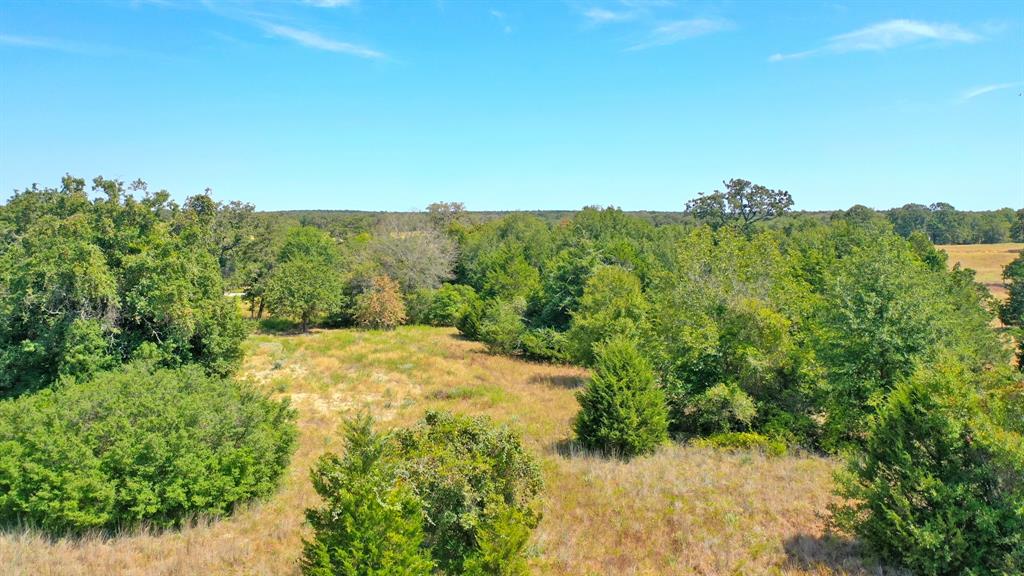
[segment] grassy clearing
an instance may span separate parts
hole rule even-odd
[[[206,574],[261,575],[298,574],[304,509],[317,501],[307,476],[311,464],[320,453],[341,447],[338,427],[341,417],[367,407],[388,427],[413,423],[428,407],[486,414],[520,428],[529,449],[541,458],[545,480],[545,516],[534,537],[532,564],[537,575],[754,574],[869,574],[850,543],[826,538],[820,514],[831,500],[831,475],[836,463],[816,456],[798,455],[770,458],[754,452],[723,452],[684,446],[666,446],[653,456],[624,463],[581,453],[571,444],[571,420],[576,411],[575,389],[585,381],[586,373],[578,368],[529,363],[486,354],[481,345],[459,339],[451,329],[404,327],[392,332],[320,331],[306,335],[255,335],[248,342],[244,374],[263,388],[290,399],[300,414],[300,445],[280,491],[268,501],[249,506],[226,520],[163,533],[140,531],[118,537],[50,541],[34,532],[16,529],[0,535],[0,566],[10,575],[183,575]]]
[[[1004,267],[1016,258],[1018,254],[1024,247],[1024,243],[1002,243],[998,244],[952,245],[943,245],[937,246],[949,255],[948,263],[950,268],[959,262],[962,267],[974,269],[977,273],[976,278],[978,282],[985,284],[992,293],[1000,298],[1004,298],[1006,294],[1006,288],[1002,282],[1002,271]]]

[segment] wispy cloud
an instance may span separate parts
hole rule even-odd
[[[965,91],[961,95],[959,99],[960,102],[964,102],[991,92],[1020,86],[1024,86],[1024,81],[1019,81],[1017,82],[1013,82],[987,85],[975,87]]]
[[[16,47],[29,48],[60,51],[72,53],[83,53],[88,51],[88,47],[78,44],[52,38],[3,34],[0,34],[0,45],[4,45]]]
[[[305,3],[316,7],[325,8],[345,7],[354,5],[357,0],[305,0]]]
[[[769,56],[769,61],[775,62],[784,60],[797,59],[821,53],[832,53],[836,54],[865,51],[884,51],[929,40],[950,43],[971,43],[981,40],[980,36],[955,24],[941,23],[931,23],[902,19],[896,19],[883,22],[830,38],[823,46],[805,51],[785,54],[779,53]]]
[[[634,51],[674,44],[684,40],[733,28],[732,22],[723,19],[693,18],[694,19],[678,20],[665,23],[657,26],[650,32],[645,40],[626,49],[629,51]]]
[[[277,24],[263,23],[262,27],[270,35],[291,40],[304,46],[320,50],[338,53],[342,53],[369,59],[380,59],[386,57],[383,53],[364,46],[340,41],[324,37],[314,32]]]
[[[594,7],[583,12],[583,16],[590,24],[601,24],[615,22],[621,22],[631,20],[636,16],[636,12],[626,11],[615,11],[602,8]]]

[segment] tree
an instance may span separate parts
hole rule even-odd
[[[1012,224],[1010,230],[1010,235],[1013,242],[1024,242],[1024,208],[1017,210]]]
[[[429,226],[417,226],[412,222],[391,217],[384,220],[375,228],[372,240],[368,243],[366,256],[384,274],[397,281],[404,293],[410,293],[420,289],[436,289],[444,282],[451,279],[457,253],[454,242],[441,231]]]
[[[359,326],[372,329],[393,329],[405,322],[406,318],[405,305],[397,283],[388,276],[382,275],[374,278],[369,289],[355,298],[354,319]]]
[[[594,346],[614,335],[621,335],[638,339],[645,330],[648,304],[642,292],[639,280],[629,271],[619,266],[603,266],[596,269],[587,281],[578,309],[573,313],[572,322],[567,337],[575,360],[586,366],[594,361]]]
[[[332,454],[321,456],[311,473],[314,488],[323,500],[324,506],[306,510],[306,517],[315,532],[312,539],[304,541],[302,572],[308,576],[426,576],[432,573],[433,564],[428,549],[424,547],[425,536],[422,507],[411,485],[397,474],[393,458],[389,458],[390,447],[388,437],[374,431],[372,418],[365,414],[345,422],[346,450],[342,458]]]
[[[176,209],[165,192],[149,194],[140,180],[126,188],[122,182],[96,178],[92,188],[106,196],[89,201],[84,180],[67,176],[60,189],[33,188],[17,194],[0,209],[0,228],[4,235],[0,250],[0,396],[47,386],[62,377],[85,378],[97,370],[110,368],[141,354],[156,355],[165,366],[199,362],[209,372],[226,376],[238,366],[246,330],[238,315],[225,313],[230,303],[223,298],[224,286],[216,260],[195,227],[177,225],[174,216]],[[131,192],[145,191],[143,199],[136,199]]]
[[[739,223],[743,229],[749,231],[754,223],[771,219],[783,215],[793,206],[793,199],[787,191],[770,189],[743,179],[733,179],[723,182],[726,192],[717,191],[707,195],[702,194],[686,203],[685,212],[710,225],[714,228],[733,223]]]
[[[396,431],[393,438],[400,476],[408,479],[422,502],[427,521],[424,525],[431,554],[445,574],[464,574],[468,563],[476,569],[496,569],[489,574],[515,574],[525,538],[522,527],[533,530],[541,519],[537,499],[543,484],[538,462],[523,446],[519,435],[506,426],[496,424],[484,416],[471,417],[431,411],[414,427]]]
[[[217,518],[231,513],[241,502],[271,494],[287,467],[296,443],[295,413],[286,402],[272,400],[245,383],[207,375],[196,365],[173,369],[156,369],[144,363],[133,363],[121,368],[0,403],[0,523],[7,525],[29,524],[53,534],[80,533],[93,529],[125,530],[143,523],[150,527],[176,527],[198,516]]]
[[[460,220],[465,215],[465,205],[461,202],[435,202],[427,206],[428,217],[433,228],[439,232],[446,233],[452,225]]]
[[[1008,289],[1008,298],[1000,305],[999,312],[1001,321],[1008,326],[1024,326],[1024,253],[1005,266],[1002,275]]]
[[[616,456],[625,458],[652,453],[661,442],[667,441],[668,419],[667,406],[664,394],[657,384],[653,370],[631,340],[618,336],[596,347],[597,362],[590,382],[578,396],[580,408],[574,423],[574,430],[584,446]]]
[[[894,390],[870,423],[864,449],[851,460],[846,471],[838,476],[838,494],[845,502],[833,508],[835,524],[863,540],[883,561],[899,564],[923,575],[986,574],[1017,574],[1024,570],[1024,437],[994,424],[983,411],[967,371],[957,365],[940,364],[920,370]]]
[[[301,227],[290,231],[278,255],[278,261],[268,281],[265,298],[273,314],[298,320],[302,331],[306,331],[312,321],[321,315],[333,313],[343,305],[343,286],[338,269],[339,256],[333,242],[327,234],[315,228]]]

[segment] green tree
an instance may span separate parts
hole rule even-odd
[[[1008,290],[1008,297],[1001,305],[999,310],[1001,322],[1009,326],[1019,326],[1024,325],[1024,255],[1020,255],[1005,267],[1002,275]]]
[[[122,182],[96,178],[92,188],[103,195],[90,202],[85,192],[85,181],[67,176],[60,189],[33,188],[16,194],[0,211],[0,230],[5,230],[0,255],[0,396],[47,386],[60,377],[88,377],[92,372],[117,365],[142,353],[156,356],[167,366],[198,362],[213,374],[226,375],[237,368],[246,331],[238,315],[226,312],[229,308],[217,262],[197,227],[175,219],[177,209],[166,192],[150,194],[139,180],[126,188]],[[139,200],[131,192],[145,192]]]
[[[665,396],[659,387],[652,369],[631,340],[617,336],[596,347],[597,362],[590,382],[578,396],[580,408],[574,423],[575,432],[584,446],[616,456],[625,458],[652,453],[658,445],[667,440],[668,418]]]
[[[339,255],[333,241],[326,233],[312,227],[301,227],[292,230],[288,235],[278,255],[278,261],[268,281],[265,296],[266,302],[273,314],[298,320],[302,331],[306,331],[311,323],[319,316],[337,311],[343,304],[343,285],[338,268],[339,264]]]
[[[142,364],[131,364],[115,371],[98,373],[94,377],[0,402],[0,524],[13,525],[23,522],[55,534],[80,533],[90,529],[124,530],[143,523],[158,527],[174,527],[198,515],[217,517],[229,514],[239,503],[270,494],[277,486],[296,444],[295,413],[283,402],[274,401],[245,384],[209,376],[196,366],[161,370]]]
[[[577,310],[572,314],[572,321],[567,337],[574,359],[587,366],[594,361],[594,346],[614,335],[622,335],[639,340],[646,329],[646,314],[648,306],[639,281],[631,272],[618,266],[603,266],[596,269],[588,279]]]
[[[393,437],[400,476],[408,479],[423,504],[427,520],[424,525],[432,557],[446,574],[463,574],[468,562],[474,570],[496,568],[499,574],[515,574],[524,538],[522,527],[535,528],[540,518],[537,499],[543,485],[538,461],[525,450],[517,433],[484,417],[467,417],[444,412],[428,412],[416,426],[396,431]]]
[[[754,223],[769,220],[785,214],[793,205],[793,199],[787,191],[775,190],[739,178],[723,182],[726,191],[716,191],[707,195],[702,194],[686,203],[685,212],[710,225],[714,228],[737,222],[744,230],[749,231]]]
[[[425,576],[432,573],[433,563],[425,546],[422,507],[411,486],[396,473],[387,436],[373,431],[373,418],[366,414],[345,423],[346,449],[342,459],[330,453],[321,457],[311,473],[314,488],[323,500],[323,506],[306,510],[306,517],[314,532],[312,539],[304,541],[304,551],[301,563],[303,574],[310,576]]]
[[[959,366],[941,365],[921,370],[894,390],[875,417],[871,418],[864,450],[852,459],[846,472],[838,476],[838,494],[846,502],[833,508],[836,525],[858,536],[884,561],[902,565],[922,575],[987,574],[1016,574],[1024,570],[1024,437],[994,425],[983,412],[967,372]]]

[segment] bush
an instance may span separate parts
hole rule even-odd
[[[622,335],[638,339],[645,328],[645,315],[648,306],[642,292],[640,282],[630,271],[618,266],[601,266],[596,269],[587,280],[579,305],[579,309],[572,313],[572,322],[566,337],[575,360],[588,366],[595,360],[593,347],[613,335]]]
[[[275,488],[293,450],[296,436],[293,411],[284,403],[272,401],[245,384],[208,377],[197,367],[155,370],[139,365],[130,365],[120,371],[101,373],[88,382],[75,383],[0,403],[0,522],[7,524],[23,521],[53,533],[78,532],[92,528],[118,529],[143,522],[160,527],[176,526],[193,515],[223,516],[241,502],[268,494]]]
[[[667,440],[668,415],[665,397],[657,383],[652,369],[633,342],[623,337],[614,337],[606,343],[596,346],[596,368],[589,384],[577,397],[581,407],[576,417],[574,428],[582,444],[587,447],[625,458],[653,452],[659,444]]]
[[[550,328],[533,328],[523,332],[520,337],[520,343],[523,355],[528,358],[540,360],[550,360],[558,362],[569,361],[569,355],[566,351],[568,346],[564,333]]]
[[[942,365],[938,369],[920,370],[908,380],[896,387],[870,424],[863,451],[850,462],[846,471],[838,475],[838,494],[849,503],[833,507],[835,525],[862,539],[883,561],[900,564],[922,575],[983,574],[1020,574],[1024,568],[1024,440],[1021,435],[994,425],[980,407],[977,394],[963,383],[969,381],[966,370]]]
[[[779,440],[771,438],[761,434],[750,432],[730,432],[717,434],[694,441],[694,446],[730,450],[757,450],[771,456],[780,456],[785,454],[787,450],[786,444]]]
[[[748,429],[757,412],[754,400],[735,384],[716,384],[693,398],[690,406],[686,408],[684,418],[687,422],[683,428],[702,434],[712,434],[733,431],[740,428]]]
[[[479,550],[466,560],[463,575],[468,576],[525,576],[529,574],[525,553],[531,531],[528,517],[514,508],[499,504],[494,510],[488,511],[488,520],[481,526],[477,536]]]
[[[462,316],[458,318],[455,325],[459,332],[465,337],[472,340],[476,340],[480,339],[480,326],[486,306],[483,300],[478,296],[469,301]]]
[[[363,328],[391,330],[402,324],[406,319],[405,307],[398,284],[388,277],[382,275],[374,278],[370,287],[367,291],[357,296],[354,311],[354,317],[357,324]]]
[[[333,576],[337,574],[376,576],[410,576],[431,574],[433,564],[428,550],[423,547],[424,537],[422,507],[409,485],[396,474],[394,463],[388,457],[389,447],[386,436],[373,432],[373,420],[367,415],[346,423],[346,450],[343,459],[329,453],[319,459],[311,474],[314,488],[324,501],[323,508],[306,510],[306,517],[314,531],[314,539],[305,541],[301,571],[308,576]]]
[[[524,302],[518,301],[496,300],[492,299],[487,302],[477,328],[479,339],[484,342],[492,353],[513,355],[522,352],[522,337],[526,329],[523,320]]]
[[[427,543],[440,568],[449,574],[461,574],[468,559],[475,558],[469,565],[480,567],[499,565],[515,566],[520,553],[509,553],[507,546],[521,551],[522,527],[535,528],[540,518],[536,500],[543,485],[538,464],[523,448],[519,436],[506,427],[494,425],[487,417],[466,417],[443,412],[428,412],[423,420],[413,428],[397,431],[394,437],[399,476],[408,479],[423,504],[426,516]],[[517,574],[503,568],[490,574]]]
[[[413,298],[410,298],[410,317],[415,323],[436,326],[456,326],[460,320],[479,299],[475,291],[471,286],[456,284],[445,284],[436,290],[424,291],[419,291],[414,294],[417,305],[414,314],[412,303]]]

